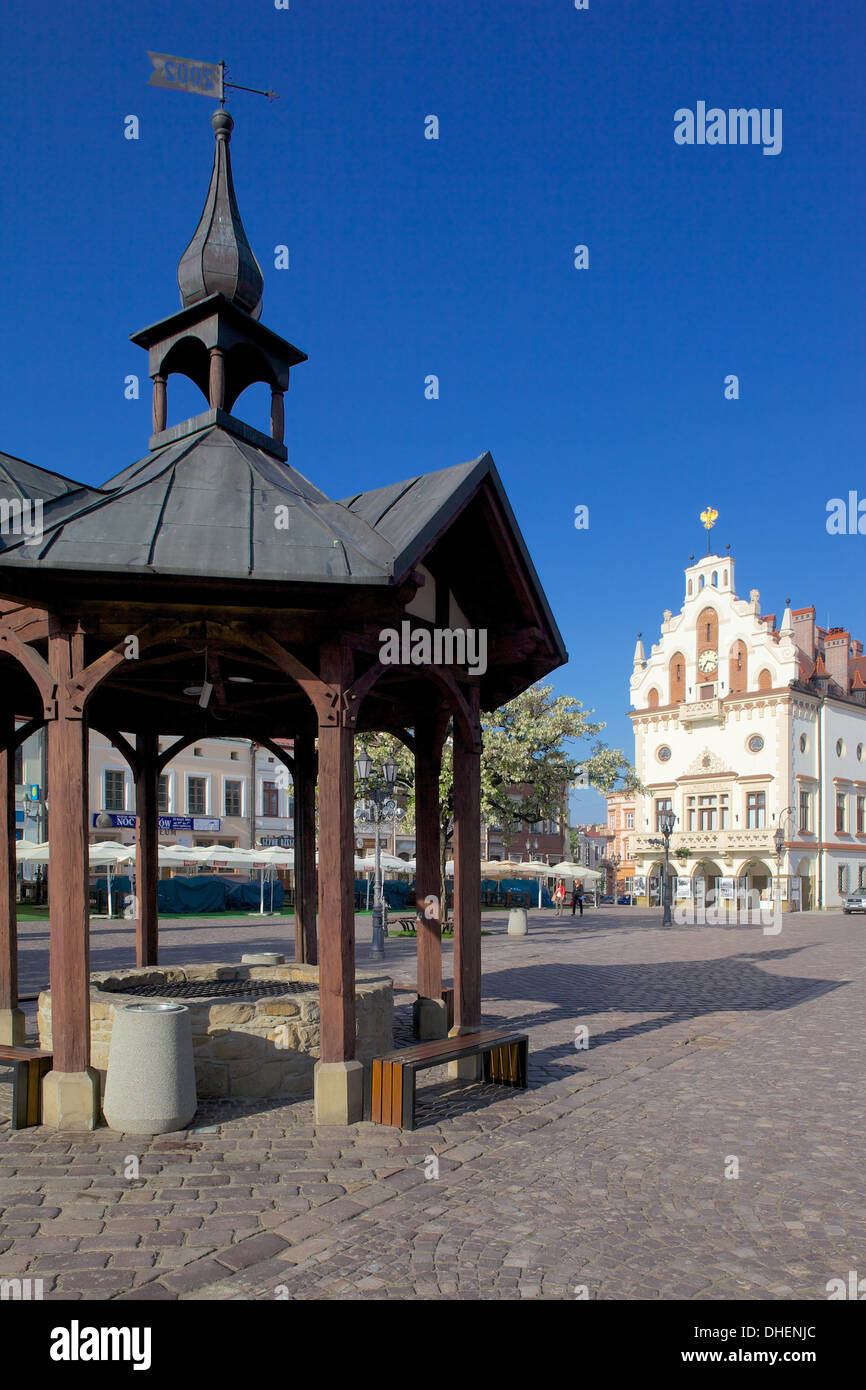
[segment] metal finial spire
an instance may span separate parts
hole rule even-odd
[[[216,143],[212,175],[203,213],[193,238],[183,254],[178,267],[178,282],[183,306],[186,307],[218,292],[257,319],[262,312],[263,275],[245,233],[238,207],[233,184],[229,146],[234,120],[221,105],[211,117]]]

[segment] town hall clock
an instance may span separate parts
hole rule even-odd
[[[718,663],[718,657],[717,653],[714,649],[708,648],[701,652],[698,659],[698,665],[701,671],[708,674],[716,670]]]

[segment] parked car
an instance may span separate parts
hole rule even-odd
[[[629,893],[622,893],[617,899],[617,905],[631,905],[633,901],[632,895]]]
[[[614,904],[614,896],[611,894],[605,894],[601,896],[600,901],[601,904]]]
[[[843,913],[847,915],[854,912],[866,912],[866,889],[850,893],[843,898],[842,905]]]

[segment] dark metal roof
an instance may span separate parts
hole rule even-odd
[[[393,547],[362,518],[326,496],[292,468],[222,428],[215,427],[158,450],[119,474],[73,515],[47,525],[41,545],[16,544],[3,557],[3,565],[67,570],[130,571],[212,578],[387,583],[393,571]]]
[[[51,522],[75,512],[100,495],[99,490],[85,485],[7,454],[0,452],[0,497],[10,502],[42,502],[42,522],[45,527]],[[19,536],[11,532],[0,534],[0,550],[19,543]],[[29,550],[36,548],[28,545]]]

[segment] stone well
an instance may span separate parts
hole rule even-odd
[[[90,994],[92,1065],[99,1073],[102,1092],[104,1088],[115,1009],[142,999],[142,995],[130,992],[136,986],[151,987],[147,999],[184,1003],[190,1010],[198,1098],[261,1098],[312,1095],[314,1066],[319,1056],[319,1015],[318,966],[297,964],[261,966],[208,963],[170,967],[145,967],[92,974]],[[389,977],[371,972],[356,973],[356,1058],[364,1063],[393,1048],[393,988]],[[179,993],[159,994],[160,986],[233,981],[258,985],[268,980],[300,985],[298,992],[271,996],[259,993],[186,997]],[[39,995],[38,1018],[40,1048],[52,1049],[50,990]]]

